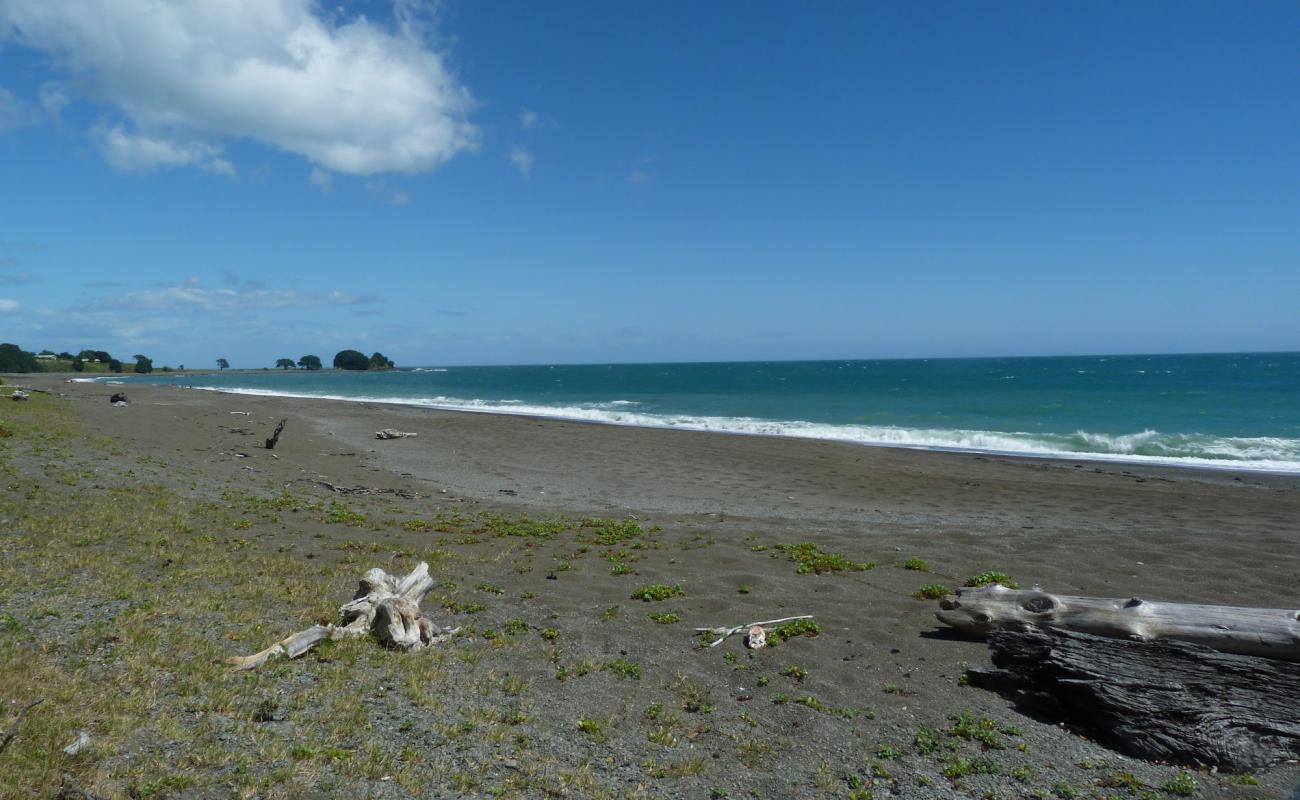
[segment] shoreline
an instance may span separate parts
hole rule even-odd
[[[988,569],[1060,594],[1270,607],[1300,589],[1300,477],[1164,467],[1105,468],[1100,463],[872,447],[836,442],[601,425],[487,413],[133,386],[125,409],[107,402],[116,387],[46,378],[23,381],[55,393],[2,409],[15,435],[1,440],[10,474],[0,493],[15,539],[0,561],[0,603],[13,618],[0,632],[16,676],[18,697],[46,697],[50,681],[100,680],[113,690],[92,694],[96,709],[60,706],[61,725],[30,746],[32,764],[89,728],[102,749],[73,772],[106,796],[121,797],[133,774],[168,773],[185,753],[208,753],[191,772],[195,797],[229,797],[230,762],[253,764],[241,778],[267,797],[316,792],[397,798],[434,795],[449,773],[475,776],[459,794],[485,794],[525,775],[518,797],[553,789],[594,796],[699,797],[719,796],[814,797],[851,781],[887,798],[1014,797],[1068,783],[1084,797],[1114,770],[1158,788],[1181,770],[1128,758],[1060,726],[1021,713],[1002,695],[961,684],[964,669],[989,663],[988,646],[938,627],[935,602],[915,597],[924,584],[955,586]],[[428,654],[394,654],[359,641],[233,678],[213,666],[331,615],[370,566],[405,573],[422,559],[438,583],[425,608],[437,625],[463,626],[464,635]],[[692,628],[813,614],[823,633],[759,651],[696,647]],[[1197,771],[1201,799],[1283,797],[1300,777],[1300,766],[1260,770],[1260,787]],[[805,544],[871,569],[812,575],[792,564],[791,547]],[[995,721],[1003,748],[989,750],[950,731],[960,714]],[[99,651],[87,672],[81,645],[97,624],[125,630],[128,639]],[[654,603],[631,598],[638,586],[680,586],[683,595]],[[989,759],[994,772],[949,777],[961,759]],[[176,659],[210,671],[193,681],[171,667]],[[381,442],[373,432],[389,426],[419,436]],[[289,420],[274,452],[261,443],[281,419]],[[932,753],[915,746],[923,730],[944,744]],[[93,727],[107,713],[127,720],[112,731]],[[330,742],[330,752],[293,748],[303,742]],[[67,646],[45,647],[51,624]]]
[[[252,388],[234,388],[134,382],[102,377],[68,379],[71,383],[164,387],[235,395],[395,406],[453,413],[485,414],[576,423],[656,430],[676,430],[725,435],[799,440],[809,442],[832,442],[859,447],[1056,461],[1082,461],[1136,467],[1300,477],[1300,464],[1285,466],[1262,466],[1256,461],[1243,462],[1223,459],[1057,450],[1023,450],[969,447],[952,445],[862,440],[844,436],[819,436],[788,432],[771,433],[758,430],[740,430],[689,424],[660,424],[585,417],[540,411],[513,411],[507,407],[476,408],[467,406],[388,397],[377,398],[283,392]],[[811,425],[832,429],[852,426],[791,420],[773,420],[742,418],[747,422],[785,426]],[[1026,432],[973,431],[953,430],[960,433],[990,434],[996,436],[1033,436]],[[675,415],[704,420],[735,420],[740,418]],[[923,430],[886,426],[877,427],[902,431]]]

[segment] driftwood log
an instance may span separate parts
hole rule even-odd
[[[1051,627],[1102,636],[1143,641],[1172,640],[1200,644],[1223,652],[1300,662],[1300,612],[1295,609],[1270,609],[1154,602],[1138,598],[1122,599],[1056,595],[1037,590],[1012,590],[996,584],[982,589],[959,589],[956,595],[943,598],[937,617],[941,622],[970,634],[984,635],[1001,628]]]
[[[288,420],[282,419],[276,427],[272,435],[265,440],[265,448],[269,450],[273,450],[278,442],[278,440]]]
[[[394,439],[418,436],[419,433],[398,431],[394,429],[386,428],[375,433],[375,438],[383,440]]]
[[[1214,767],[1235,772],[1261,768],[1300,757],[1300,664],[1219,652],[1204,646],[1174,641],[1140,642],[1051,629],[999,630],[988,637],[995,669],[969,671],[970,684],[1010,694],[1020,707],[1074,725],[1119,751],[1145,759]]]
[[[422,561],[412,572],[403,577],[389,574],[378,568],[371,569],[361,578],[354,598],[340,607],[342,623],[338,625],[316,625],[293,634],[252,655],[226,659],[233,670],[252,669],[281,654],[292,659],[303,654],[322,641],[359,636],[372,635],[385,646],[406,651],[420,650],[428,645],[444,642],[458,632],[460,628],[440,629],[420,613],[419,605],[435,583],[428,573],[428,564]]]
[[[801,615],[776,619],[751,622],[729,627],[721,626],[695,629],[696,634],[705,633],[720,636],[707,646],[711,648],[718,646],[731,636],[742,632],[746,633],[745,646],[751,649],[760,649],[766,646],[766,630],[764,626],[769,626],[794,620],[813,619],[813,615]]]

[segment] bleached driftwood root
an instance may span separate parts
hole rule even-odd
[[[743,631],[746,635],[746,645],[752,649],[758,649],[766,645],[766,632],[763,626],[775,625],[784,622],[803,619],[812,619],[813,615],[801,615],[777,619],[752,622],[732,627],[718,627],[696,628],[695,633],[710,633],[720,637],[709,644],[708,647],[715,647],[723,643],[727,638]]]
[[[360,580],[354,599],[340,606],[341,625],[316,625],[293,634],[255,654],[226,659],[233,670],[245,670],[255,668],[276,656],[298,657],[322,641],[373,634],[383,645],[406,651],[418,650],[428,645],[444,642],[458,632],[460,628],[440,629],[420,613],[419,605],[435,583],[428,573],[428,563],[422,562],[405,577],[390,575],[381,569],[372,568]]]
[[[1203,645],[1218,651],[1290,661],[1300,661],[1300,612],[1295,609],[1270,609],[1154,602],[1138,598],[1124,599],[1056,595],[1037,590],[1012,590],[996,584],[982,589],[959,589],[957,595],[942,598],[938,620],[964,632],[984,636],[997,629],[1056,628],[1107,637],[1142,641],[1173,640]]]
[[[375,433],[375,438],[380,439],[393,439],[418,436],[418,434],[413,432],[405,432],[392,429],[383,429]]]

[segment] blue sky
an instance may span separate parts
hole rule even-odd
[[[150,354],[158,364],[268,366],[280,357],[379,349],[400,365],[883,357],[1300,349],[1300,5],[1292,3],[653,3],[372,0],[325,6],[304,0],[0,0],[0,338],[26,347]]]

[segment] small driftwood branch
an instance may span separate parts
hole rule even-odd
[[[1072,724],[1118,750],[1140,758],[1242,771],[1300,758],[1300,664],[1219,652],[1204,646],[1173,641],[1141,642],[1052,629],[998,630],[988,638],[995,670],[970,670],[970,683],[1011,695],[1021,707]]]
[[[3,738],[0,738],[0,754],[6,749],[17,735],[18,729],[25,716],[36,706],[42,703],[44,699],[40,698],[29,703],[20,710],[7,728]]]
[[[363,575],[353,599],[340,607],[341,625],[316,625],[293,634],[252,655],[228,658],[226,663],[236,670],[252,669],[277,656],[298,657],[323,640],[372,635],[384,645],[405,651],[419,650],[428,645],[444,642],[458,632],[460,628],[440,629],[420,613],[419,604],[435,583],[428,573],[428,563],[422,562],[405,577],[390,575],[381,569],[373,568]]]
[[[942,598],[938,620],[964,632],[983,636],[1002,628],[1046,627],[1076,631],[1106,637],[1132,639],[1141,641],[1174,640],[1203,645],[1223,652],[1300,662],[1300,612],[1295,609],[1270,609],[1154,602],[1138,598],[1124,599],[1056,595],[1037,590],[1012,590],[996,584],[983,589],[959,589],[957,595]]]
[[[394,439],[418,436],[418,433],[410,432],[405,432],[386,428],[375,433],[375,438],[383,440],[390,439]]]
[[[417,499],[421,496],[407,490],[372,487],[351,487],[336,485],[320,479],[300,478],[299,482],[305,482],[321,486],[333,492],[348,495],[374,495],[389,494],[406,499]]]
[[[265,448],[272,451],[275,447],[287,421],[286,419],[282,419],[276,427],[272,435],[265,440]]]
[[[718,627],[696,628],[695,633],[707,633],[719,636],[719,638],[709,644],[708,647],[715,647],[719,645],[732,635],[743,632],[749,632],[754,628],[760,628],[785,622],[802,619],[812,619],[814,615],[801,615],[777,619],[752,622],[730,627]]]

